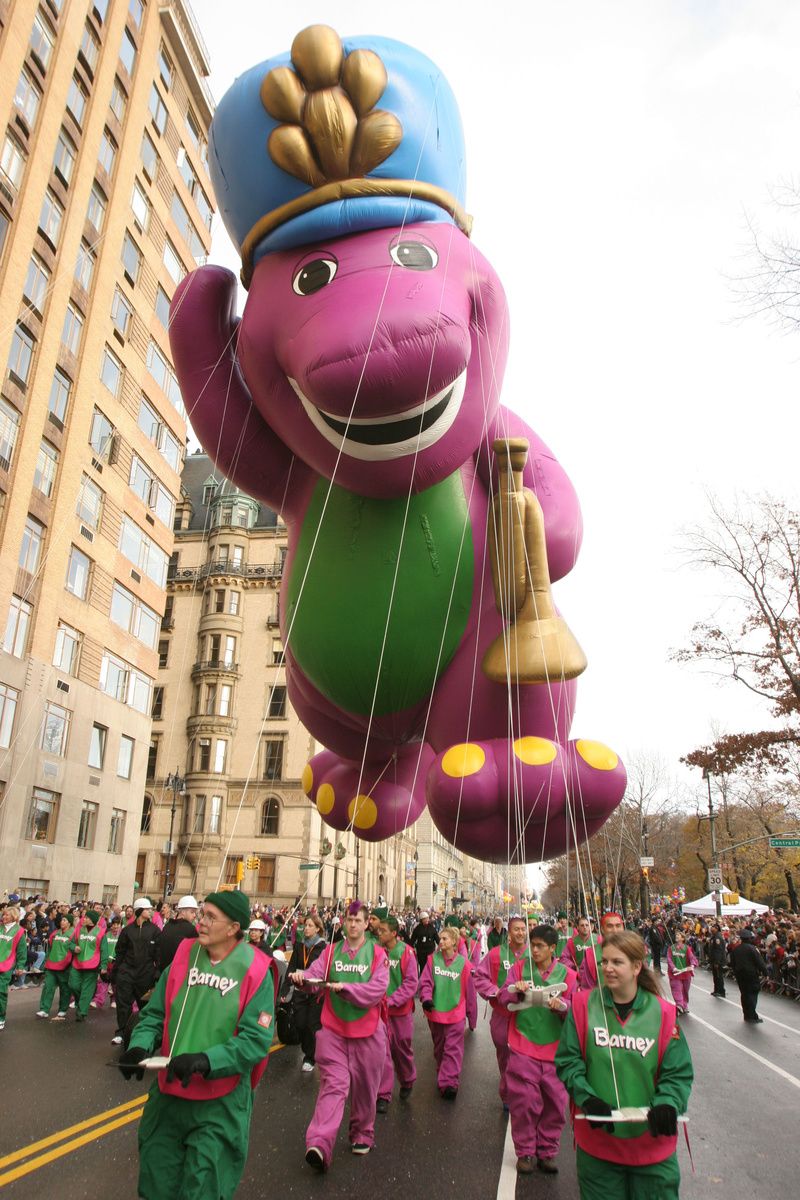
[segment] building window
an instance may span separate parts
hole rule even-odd
[[[168,667],[169,649],[170,644],[168,639],[158,641],[159,669],[164,669]]]
[[[59,238],[64,212],[64,208],[52,192],[47,188],[39,218],[39,230],[49,241],[55,247]]]
[[[225,589],[215,589],[214,596],[215,597],[214,610],[217,613],[223,613],[225,609]]]
[[[142,672],[106,649],[103,654],[101,665],[99,687],[101,691],[139,712],[146,714],[150,712],[152,705],[152,694],[153,680]]]
[[[33,310],[41,315],[43,311],[48,288],[50,275],[49,271],[42,261],[34,254],[30,260],[23,289],[23,296]]]
[[[160,624],[158,614],[116,580],[113,587],[110,615],[113,621],[135,637],[151,650],[155,648]]]
[[[129,518],[124,516],[121,527],[118,548],[133,564],[141,570],[160,588],[165,588],[168,562],[168,557],[164,551]]]
[[[227,684],[221,684],[219,691],[219,709],[218,711],[220,716],[227,717],[231,715],[233,685]]]
[[[20,895],[25,897],[40,896],[47,896],[49,891],[49,881],[44,879],[22,878],[18,882],[17,890]]]
[[[119,122],[123,124],[127,103],[127,94],[119,79],[115,76],[110,102],[110,108]]]
[[[262,807],[260,832],[262,836],[278,836],[279,830],[279,824],[280,806],[277,798],[268,798],[264,803]]]
[[[110,177],[113,173],[117,151],[117,144],[107,128],[104,129],[101,140],[98,158],[99,164]]]
[[[89,886],[88,882],[73,882],[71,886],[70,903],[74,905],[86,903],[89,897]]]
[[[2,254],[7,234],[10,227],[10,220],[2,210],[0,210],[0,257]]]
[[[33,338],[22,325],[17,324],[13,332],[8,362],[8,369],[12,376],[24,387],[27,383],[33,358],[35,342]]]
[[[56,368],[51,385],[49,400],[49,412],[58,419],[62,426],[65,420],[72,385],[70,380],[60,369]]]
[[[161,388],[171,403],[182,416],[186,416],[179,385],[172,369],[154,341],[151,340],[148,348],[147,367],[154,380]]]
[[[35,786],[32,792],[32,797],[26,830],[26,838],[31,841],[52,843],[55,839],[58,811],[58,794]]]
[[[83,473],[76,506],[76,514],[85,525],[92,530],[98,530],[102,514],[102,508],[104,495],[101,489],[87,475]]]
[[[207,772],[210,770],[211,750],[211,740],[207,738],[200,738],[198,741],[198,754],[197,761],[198,765],[197,770],[203,772]]]
[[[0,684],[0,748],[6,749],[10,747],[15,716],[19,695],[17,690],[5,684]]]
[[[30,48],[44,71],[48,68],[54,45],[54,35],[42,16],[41,12],[36,13],[30,39]]]
[[[174,221],[188,245],[193,257],[197,260],[205,255],[205,249],[199,235],[191,222],[188,212],[176,190],[173,194],[171,209],[171,214]]]
[[[96,254],[86,242],[82,241],[79,247],[76,263],[75,278],[78,284],[88,292],[90,290],[96,263]]]
[[[172,495],[138,457],[133,455],[129,483],[131,488],[159,518],[166,526],[171,528],[174,516],[175,502]]]
[[[83,801],[82,806],[77,839],[77,848],[93,849],[94,843],[98,805],[94,803]]]
[[[89,438],[89,444],[99,456],[104,458],[108,453],[114,432],[114,427],[107,417],[99,409],[94,408]]]
[[[3,650],[21,659],[25,654],[33,606],[16,595],[12,595],[9,610],[3,644]]]
[[[70,550],[65,586],[66,590],[81,600],[85,600],[88,592],[91,567],[91,559],[74,545]]]
[[[51,498],[53,493],[59,457],[58,452],[49,442],[42,440],[40,444],[33,480],[33,486],[47,498]]]
[[[268,780],[278,780],[282,778],[283,766],[283,755],[284,745],[282,739],[272,739],[264,741],[264,766],[263,779]]]
[[[106,727],[98,723],[93,723],[90,736],[90,744],[88,760],[88,765],[93,768],[99,770],[103,769],[107,740],[108,731]]]
[[[147,794],[145,794],[143,804],[140,825],[140,833],[148,833],[151,831],[152,817],[152,798]]]
[[[155,686],[153,692],[153,703],[151,713],[152,720],[161,720],[163,715],[164,689],[165,690],[163,686]]]
[[[48,754],[63,757],[66,751],[71,715],[69,711],[61,706],[51,702],[46,702],[40,744],[40,748]]]
[[[214,773],[219,774],[224,773],[226,768],[227,746],[227,742],[223,739],[215,739],[214,768]]]
[[[240,610],[240,605],[241,593],[235,590],[231,590],[228,595],[228,613],[231,615],[238,615]]]
[[[286,715],[286,686],[276,686],[271,689],[269,697],[268,708],[268,716],[271,718],[284,718]]]
[[[155,83],[151,87],[149,102],[149,109],[154,123],[160,135],[164,134],[167,122],[167,109]]]
[[[148,751],[148,757],[146,771],[146,778],[153,781],[156,777],[158,754],[158,738],[151,741]]]
[[[146,130],[143,135],[140,154],[145,175],[150,182],[154,182],[157,178],[159,157],[155,145]]]
[[[149,226],[151,213],[151,205],[142,187],[138,181],[134,181],[131,203],[131,208],[137,223],[142,232],[146,232]]]
[[[26,521],[20,546],[18,562],[19,567],[33,574],[38,570],[45,533],[45,525],[29,515]]]
[[[106,345],[101,364],[100,378],[103,383],[114,396],[118,398],[121,386],[123,370],[122,363]]]
[[[171,60],[162,42],[160,46],[158,62],[159,64],[159,72],[161,80],[168,91],[171,89],[173,80],[174,68]]]
[[[102,896],[101,903],[105,906],[110,906],[116,904],[119,890],[117,885],[104,884],[102,890]]]
[[[100,47],[98,39],[88,25],[84,27],[79,51],[83,56],[91,74],[93,74],[99,58]]]
[[[266,896],[273,895],[275,891],[275,870],[276,860],[274,856],[260,856],[260,863],[256,888],[257,895]]]
[[[19,416],[16,410],[0,397],[0,464],[5,470],[9,470],[17,440],[19,429]]]
[[[155,307],[155,312],[157,317],[165,329],[168,330],[170,322],[170,298],[160,283],[157,288]]]
[[[223,661],[226,666],[232,666],[236,660],[236,638],[231,635],[226,635],[225,638],[223,654]]]
[[[222,796],[216,795],[211,797],[211,803],[208,832],[211,834],[219,834],[221,826],[222,802]]]
[[[92,187],[87,210],[87,220],[99,234],[102,230],[107,207],[107,198],[96,182]]]
[[[119,855],[123,853],[124,835],[126,816],[125,811],[114,808],[112,811],[109,833],[108,852]]]
[[[195,797],[194,814],[194,819],[192,825],[192,833],[203,833],[205,825],[206,809],[206,795],[198,795]]]
[[[34,126],[42,96],[41,91],[26,69],[22,70],[19,78],[14,99],[14,103],[30,128]]]
[[[135,740],[127,735],[121,735],[118,757],[117,770],[117,776],[126,779],[131,779]]]
[[[81,633],[64,622],[60,621],[57,629],[53,661],[53,665],[59,670],[70,675],[75,675],[78,668],[82,638]]]
[[[68,304],[62,334],[62,342],[66,349],[76,357],[79,351],[83,325],[83,317],[72,304]]]
[[[0,170],[14,191],[18,189],[24,171],[26,156],[19,143],[7,133],[3,143],[2,154],[0,158]]]
[[[53,164],[53,169],[65,185],[69,185],[77,156],[77,152],[74,144],[62,127],[59,133]]]
[[[120,50],[120,60],[131,78],[134,72],[137,50],[135,43],[129,31],[124,29]]]
[[[169,466],[175,471],[179,473],[182,465],[181,445],[143,395],[140,401],[140,408],[137,422],[139,427],[145,435],[156,447]]]
[[[144,13],[144,0],[130,0],[129,7],[129,13],[133,23],[137,29],[141,29]]]
[[[204,506],[208,506],[213,501],[215,494],[217,485],[215,481],[204,485],[202,502]]]
[[[133,306],[117,286],[113,299],[111,310],[111,317],[113,325],[123,338],[127,337],[130,327],[133,314]]]
[[[142,259],[142,253],[128,231],[126,231],[123,244],[121,257],[124,269],[132,284],[135,284],[138,280]]]
[[[171,278],[176,285],[180,283],[187,273],[186,269],[172,242],[168,237],[165,241],[163,256],[163,261]]]
[[[85,88],[81,82],[76,76],[71,81],[66,104],[67,109],[72,115],[79,127],[82,125],[88,99],[88,94]]]

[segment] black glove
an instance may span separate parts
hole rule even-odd
[[[581,1106],[583,1112],[592,1116],[610,1116],[612,1112],[612,1108],[608,1103],[596,1096],[589,1096]],[[592,1122],[592,1125],[597,1128],[604,1129],[610,1133],[614,1132],[614,1121],[606,1122]]]
[[[650,1134],[654,1137],[659,1136],[674,1136],[677,1132],[677,1110],[670,1104],[657,1104],[650,1108],[647,1115],[647,1121]]]
[[[182,1088],[188,1088],[193,1074],[199,1074],[203,1077],[207,1076],[211,1070],[210,1061],[205,1053],[185,1053],[172,1058],[167,1067],[167,1082],[173,1082],[176,1078],[180,1080]]]
[[[426,1012],[433,1011],[434,1005],[432,1000],[426,1000],[422,1002],[421,1008]]]
[[[123,1052],[119,1059],[117,1064],[123,1076],[126,1080],[130,1080],[135,1077],[140,1082],[144,1076],[144,1068],[137,1066],[141,1061],[148,1057],[148,1051],[139,1047],[130,1048]]]

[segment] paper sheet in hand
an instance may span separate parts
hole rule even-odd
[[[159,1070],[166,1069],[170,1060],[168,1056],[151,1056],[142,1060],[138,1065],[148,1070]]]
[[[533,988],[520,995],[520,999],[515,1003],[509,1004],[508,1010],[514,1012],[531,1007],[546,1007],[550,999],[561,995],[567,988],[567,983],[561,982],[541,988]]]
[[[599,1123],[611,1121],[618,1123],[647,1122],[648,1106],[640,1107],[631,1106],[612,1110],[611,1115],[590,1115],[582,1112],[575,1114],[575,1119],[584,1119],[594,1123]],[[678,1123],[686,1123],[688,1119],[684,1116],[678,1116]]]

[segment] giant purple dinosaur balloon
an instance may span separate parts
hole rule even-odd
[[[551,580],[563,577],[574,565],[581,538],[579,505],[567,476],[544,443],[499,401],[508,343],[508,311],[499,277],[470,241],[463,209],[463,151],[455,101],[437,68],[411,48],[377,37],[340,40],[324,26],[300,33],[288,55],[263,64],[240,77],[220,104],[211,132],[212,172],[223,217],[241,252],[249,293],[240,323],[235,317],[236,279],[222,268],[205,266],[183,281],[172,303],[171,343],[194,430],[224,474],[283,514],[290,544],[280,597],[290,700],[304,724],[325,747],[305,769],[303,787],[330,825],[377,841],[413,823],[427,803],[438,829],[463,852],[500,862],[549,858],[598,829],[624,794],[625,771],[616,754],[598,742],[569,740],[576,682],[557,676],[536,684],[488,678],[481,665],[487,650],[503,634],[513,650],[514,623],[496,607],[504,569],[499,559],[493,584],[487,529],[493,524],[492,495],[497,489],[495,438],[527,438],[531,448],[521,481],[540,501]]]

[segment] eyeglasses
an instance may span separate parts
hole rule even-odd
[[[230,919],[223,916],[214,916],[203,912],[198,919],[198,923],[201,922],[211,925],[217,922],[227,920],[230,924]]]

